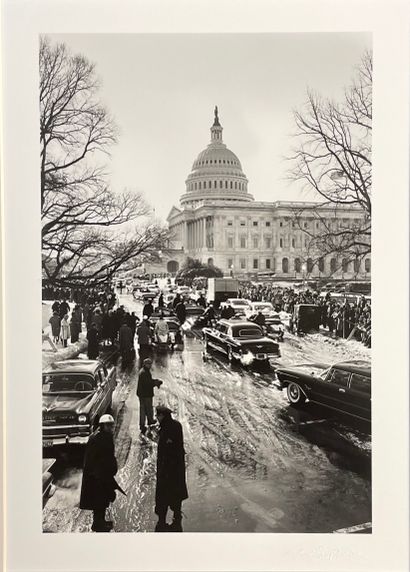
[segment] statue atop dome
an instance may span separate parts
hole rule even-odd
[[[218,108],[219,107],[215,106],[214,113],[214,122],[213,126],[220,126],[218,114]]]

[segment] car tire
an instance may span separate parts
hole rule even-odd
[[[297,383],[292,382],[288,384],[287,389],[287,397],[289,402],[293,405],[301,405],[305,403],[306,399],[306,398],[301,388]]]

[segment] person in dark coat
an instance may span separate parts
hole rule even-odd
[[[143,315],[148,317],[148,319],[150,318],[154,311],[154,306],[153,308],[152,300],[148,300],[148,302],[144,305],[143,310]]]
[[[188,498],[185,469],[185,454],[182,427],[180,423],[172,418],[170,409],[159,405],[156,410],[158,420],[160,424],[157,459],[156,501],[155,512],[158,516],[158,522],[155,529],[156,532],[175,531],[182,531],[182,514],[181,509],[182,501]],[[166,521],[168,507],[173,511],[173,523],[168,527]]]
[[[176,307],[181,301],[181,297],[179,293],[177,293],[172,303],[172,308],[175,309],[176,309]]]
[[[149,357],[143,360],[143,366],[139,373],[137,389],[137,395],[139,399],[140,409],[140,415],[139,422],[141,433],[145,435],[146,429],[145,421],[148,420],[148,427],[152,426],[156,424],[153,415],[153,404],[152,404],[154,393],[154,387],[160,387],[162,381],[157,379],[153,379],[151,373],[152,361]]]
[[[115,456],[114,442],[113,438],[114,426],[114,420],[111,415],[105,414],[100,417],[99,429],[91,435],[86,446],[80,500],[80,509],[89,510],[93,510],[93,519],[92,530],[96,532],[107,532],[111,530],[113,525],[112,521],[105,521],[105,513],[110,503],[114,501],[117,489],[123,492],[114,478],[117,472],[117,462]]]
[[[139,351],[140,363],[142,363],[145,358],[149,357],[151,350],[151,342],[152,334],[151,330],[147,316],[144,316],[142,321],[137,329],[137,334],[139,347]]]
[[[82,315],[82,311],[80,306],[76,305],[73,311],[71,316],[70,327],[70,335],[71,343],[76,343],[79,339],[79,334],[81,333]]]
[[[183,300],[180,301],[182,302],[179,302],[175,309],[175,312],[177,316],[179,321],[180,321],[181,325],[185,322],[186,318],[186,308]]]
[[[87,353],[89,359],[97,359],[99,354],[99,345],[100,337],[95,323],[92,323],[90,328],[87,333],[88,346]]]
[[[201,293],[198,299],[197,300],[197,305],[200,306],[205,309],[206,307],[206,301],[202,293]]]
[[[53,303],[52,308],[53,313],[56,312],[59,314],[60,310],[60,302],[57,300]]]
[[[158,308],[163,308],[164,306],[164,299],[162,291],[160,295],[159,294],[158,303]]]
[[[130,326],[129,326],[125,320],[119,330],[119,348],[122,359],[123,366],[125,366],[132,362],[135,357],[133,352],[134,346],[134,340]]]
[[[63,300],[60,304],[59,312],[61,320],[66,314],[68,314],[70,310],[70,307],[68,303],[64,297]]]
[[[60,337],[61,325],[61,320],[59,315],[57,311],[53,311],[53,315],[52,316],[49,320],[49,322],[51,326],[52,334],[54,343],[58,343]]]

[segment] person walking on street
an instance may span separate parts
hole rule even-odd
[[[154,311],[154,308],[152,302],[152,300],[148,300],[148,302],[144,305],[143,310],[143,316],[147,316],[149,320]]]
[[[119,331],[119,345],[120,353],[122,357],[122,362],[123,366],[125,366],[132,362],[135,358],[133,350],[134,348],[134,341],[131,328],[128,324],[124,321]]]
[[[66,314],[61,321],[61,338],[63,346],[63,347],[67,347],[67,345],[68,339],[70,335],[70,328],[68,320],[68,315]]]
[[[148,322],[148,317],[144,315],[141,323],[137,329],[137,334],[139,347],[139,351],[140,363],[142,363],[145,358],[149,357],[151,349],[151,338],[152,336],[151,329]]]
[[[179,321],[180,321],[181,325],[185,322],[186,318],[186,309],[185,304],[183,300],[181,300],[177,305],[175,309],[175,312],[177,316]]]
[[[172,418],[170,409],[161,405],[156,408],[157,418],[160,424],[157,458],[156,491],[156,497],[155,512],[159,518],[155,530],[157,532],[174,531],[182,532],[182,501],[188,498],[188,493],[186,484],[185,455],[182,427],[180,423]],[[169,507],[173,512],[173,522],[169,527],[165,521]]]
[[[156,423],[153,416],[153,405],[154,387],[160,387],[162,381],[157,379],[153,379],[151,373],[152,361],[149,357],[143,360],[143,366],[139,372],[137,390],[137,395],[139,400],[140,412],[139,424],[141,433],[145,434],[147,429],[145,424],[147,419],[148,423],[148,427],[154,426]]]
[[[51,325],[52,334],[54,343],[58,343],[60,337],[61,325],[61,320],[59,315],[57,311],[55,310],[54,310],[52,315],[49,320],[50,325]]]
[[[93,510],[93,521],[91,529],[95,532],[109,532],[113,526],[112,521],[105,520],[106,508],[115,500],[116,489],[125,494],[114,478],[117,472],[117,464],[115,453],[113,436],[114,430],[114,418],[108,414],[103,414],[99,421],[99,429],[91,435],[86,446],[80,500],[80,509]]]
[[[87,352],[88,358],[93,360],[98,358],[99,352],[99,345],[100,337],[95,323],[92,323],[90,328],[87,333],[88,347]]]

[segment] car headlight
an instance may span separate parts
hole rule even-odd
[[[78,418],[78,422],[81,423],[86,423],[87,421],[87,416],[85,415],[79,415]]]

